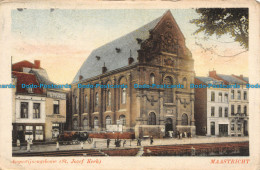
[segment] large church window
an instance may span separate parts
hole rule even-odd
[[[149,115],[148,121],[148,125],[156,125],[156,116],[154,112],[151,112]]]
[[[154,84],[155,82],[155,76],[152,72],[150,75],[150,85]]]
[[[98,106],[99,99],[98,92],[96,92],[95,97],[95,106]]]
[[[88,120],[89,119],[85,118],[83,120],[83,129],[87,129],[88,127]]]
[[[98,117],[94,117],[94,128],[96,129],[100,126],[98,125],[99,123]]]
[[[122,94],[121,98],[122,96],[121,103],[124,104],[126,103],[126,88],[122,88]]]
[[[165,95],[165,102],[168,103],[173,103],[173,89],[171,88],[166,88]],[[168,85],[172,85],[172,81],[171,77],[166,77],[165,80],[165,84]]]
[[[112,91],[108,90],[107,95],[107,105],[110,106],[111,104],[111,92]]]
[[[183,84],[185,90],[187,87],[187,80],[185,76],[183,79]]]
[[[125,115],[120,115],[119,118],[120,122],[124,127],[126,124],[126,119]]]
[[[77,119],[74,119],[73,122],[73,129],[76,130],[78,129],[78,123]]]
[[[187,114],[184,113],[182,116],[182,125],[188,125],[188,118]]]

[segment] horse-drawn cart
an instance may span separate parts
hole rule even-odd
[[[85,142],[83,143],[88,142],[90,145],[93,141],[93,139],[89,137],[89,136],[88,132],[74,131],[65,131],[64,133],[59,135],[58,138],[59,143],[66,145],[69,144],[79,144],[81,142]]]

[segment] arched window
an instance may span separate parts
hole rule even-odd
[[[112,120],[110,116],[106,116],[106,125],[111,125],[112,124]]]
[[[149,114],[148,121],[148,125],[156,125],[156,116],[154,112],[152,112]]]
[[[150,85],[154,84],[155,80],[155,76],[152,72],[150,75]]]
[[[171,88],[166,88],[165,95],[165,102],[168,103],[173,103],[173,89]],[[172,85],[172,81],[171,77],[166,77],[164,82],[165,82],[166,85]]]
[[[98,92],[96,92],[95,97],[95,106],[98,106],[99,99]]]
[[[74,114],[77,114],[78,110],[78,100],[76,88],[73,93],[74,101],[74,109],[73,107],[74,111]]]
[[[73,119],[73,129],[76,130],[78,129],[78,123],[77,119]]]
[[[122,88],[122,94],[121,99],[122,97],[121,102],[123,104],[127,103],[126,102],[126,88]]]
[[[83,120],[83,129],[87,129],[88,127],[88,119],[85,117]]]
[[[183,84],[185,90],[187,87],[187,80],[185,76],[183,79]]]
[[[112,91],[108,90],[107,95],[107,105],[110,106],[111,104],[111,92]]]
[[[126,124],[126,119],[125,115],[120,115],[119,118],[120,122],[124,127]]]
[[[188,125],[188,118],[187,114],[184,113],[182,116],[182,125]]]
[[[98,117],[94,117],[94,127],[95,129],[99,127],[99,124],[98,126],[99,122]]]
[[[87,113],[88,105],[88,99],[86,94],[85,99],[85,107]]]

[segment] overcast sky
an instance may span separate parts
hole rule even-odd
[[[22,11],[12,10],[12,31],[13,47],[12,49],[13,63],[25,60],[33,62],[35,60],[41,60],[41,66],[45,68],[51,80],[56,83],[63,84],[70,83],[83,63],[87,58],[91,51],[142,26],[164,14],[169,9],[161,9],[157,10],[153,9],[112,9],[93,9],[79,10],[57,9],[50,11],[50,9],[38,10],[40,9],[26,9]],[[196,31],[197,27],[189,22],[199,16],[194,9],[173,9],[171,11],[186,39],[186,45],[192,52],[195,63],[195,71],[197,76],[207,76],[209,70],[215,69],[218,73],[227,74],[238,74],[248,75],[248,53],[243,53],[235,57],[220,57],[209,52],[205,52],[200,47],[195,44],[196,41],[203,44],[206,47],[213,47],[216,52],[221,55],[232,55],[239,52],[244,51],[237,43],[222,43],[234,41],[228,35],[220,39],[213,37],[207,41],[202,41],[203,35],[195,36],[191,34]]]

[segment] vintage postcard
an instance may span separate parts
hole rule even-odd
[[[259,144],[260,76],[259,63],[259,4],[255,1],[244,1],[119,1],[98,1],[56,2],[52,1],[22,2],[0,2],[1,45],[0,49],[1,69],[0,77],[1,143],[0,161],[1,169],[143,169],[259,169]]]

